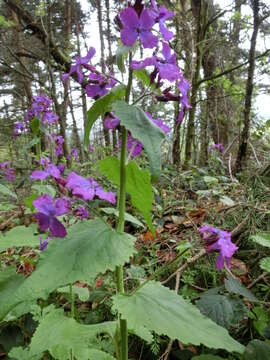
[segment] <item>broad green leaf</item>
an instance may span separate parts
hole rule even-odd
[[[121,125],[125,126],[131,133],[134,138],[139,140],[144,146],[144,148],[148,156],[151,171],[152,179],[155,180],[159,179],[161,168],[161,160],[160,147],[161,143],[165,136],[163,132],[155,125],[151,122],[143,110],[136,106],[130,105],[123,101],[115,101],[112,105],[112,109],[116,117],[119,117]]]
[[[227,275],[228,277],[224,282],[226,290],[231,293],[241,295],[247,299],[251,301],[257,300],[256,298],[251,291],[249,291],[246,287],[241,284],[240,280],[234,278],[230,275]]]
[[[15,347],[17,348],[13,348],[9,353],[9,358],[13,359],[24,360],[43,360],[44,358],[43,354],[39,354],[37,355],[31,356],[29,352],[29,348]]]
[[[98,118],[98,117],[103,115],[107,112],[110,111],[112,102],[119,99],[123,98],[125,94],[125,86],[121,85],[114,87],[109,93],[95,101],[95,102],[92,107],[88,110],[87,115],[88,116],[87,125],[85,129],[84,138],[84,145],[88,151],[90,133],[93,125]]]
[[[84,360],[113,360],[114,358],[110,355],[99,350],[97,338],[99,334],[108,334],[109,337],[114,336],[117,324],[116,322],[109,322],[92,325],[84,325],[76,322],[74,319],[66,317],[61,309],[56,309],[51,311],[41,319],[39,326],[33,336],[29,349],[29,358],[39,355],[48,350],[55,359],[64,360],[69,360],[71,352],[77,359]],[[14,355],[11,351],[10,355]]]
[[[133,70],[134,75],[146,86],[150,86],[150,77],[148,73],[145,69],[140,69],[142,70]]]
[[[34,184],[33,186],[32,184],[32,189],[36,190],[39,195],[48,194],[52,197],[55,197],[56,193],[56,191],[53,186],[52,186],[48,184]]]
[[[28,227],[22,226],[18,226],[9,231],[5,233],[0,234],[0,252],[9,248],[16,247],[23,247],[25,246],[32,247],[36,248],[40,246],[40,238],[39,240],[40,235],[34,235],[34,234],[37,230],[36,226],[35,225],[31,225]]]
[[[140,169],[134,160],[131,160],[126,167],[126,191],[130,194],[131,198],[132,205],[136,207],[141,213],[150,229],[154,233],[151,217],[151,213],[153,200],[153,193],[152,189],[150,176],[147,170]],[[113,157],[108,157],[103,160],[99,161],[98,165],[99,171],[103,174],[116,185],[119,187],[120,185],[120,162],[117,158]]]
[[[252,340],[247,346],[245,351],[243,359],[246,360],[270,360],[270,345],[262,341],[255,339],[257,340]]]
[[[135,225],[140,227],[144,227],[143,223],[138,220],[137,218],[130,214],[126,212],[125,213],[125,220],[129,222],[134,224]],[[109,215],[116,215],[114,216],[119,217],[119,211],[117,209],[113,208],[101,208],[101,211]]]
[[[4,315],[8,315],[4,321],[14,320],[14,318],[18,317],[28,311],[28,309],[24,307],[20,307],[20,305],[16,306],[16,299],[14,299],[14,295],[15,295],[18,288],[23,284],[25,280],[24,276],[20,275],[16,273],[16,269],[13,267],[8,267],[1,271],[0,272],[0,304],[1,302],[0,311],[0,323]],[[8,309],[10,309],[10,302],[14,302],[12,308],[12,314],[8,314]],[[27,303],[27,298],[26,301]]]
[[[261,269],[265,271],[270,272],[270,257],[265,257],[267,258],[263,258],[260,262],[260,265]]]
[[[229,328],[238,324],[244,318],[248,316],[248,310],[243,302],[240,300],[217,294],[218,295],[208,295],[202,296],[200,300],[196,302],[196,304],[202,313],[211,319],[219,325],[224,327]]]
[[[17,199],[17,195],[13,192],[7,187],[1,184],[0,185],[0,193],[5,194],[3,195],[7,195],[14,198],[15,199]]]
[[[264,246],[270,248],[270,233],[258,233],[258,234],[251,236],[251,240],[252,240],[258,244],[262,246]]]
[[[122,44],[121,43],[117,49],[116,54],[116,61],[118,68],[122,74],[123,73],[125,72],[124,60],[127,56],[131,48],[128,47]]]
[[[118,233],[100,220],[88,222],[81,222],[71,227],[66,238],[62,239],[54,239],[50,241],[46,250],[41,255],[35,271],[24,281],[22,285],[17,287],[13,294],[10,293],[6,296],[0,296],[0,319],[2,318],[16,306],[26,301],[30,301],[38,298],[42,298],[46,299],[50,292],[58,288],[79,280],[87,282],[90,276],[95,277],[98,273],[103,273],[107,270],[114,270],[117,265],[123,265],[135,252],[134,245],[134,238],[126,233]]]
[[[89,292],[88,288],[84,288],[76,286],[72,286],[72,290],[73,294],[78,296],[80,300],[85,302],[86,301],[89,299]],[[58,292],[66,294],[70,294],[70,288],[71,287],[67,286],[65,287],[64,287],[57,289],[57,293]]]
[[[213,348],[222,348],[228,351],[243,352],[244,347],[228,335],[228,331],[219,326],[201,314],[196,307],[186,302],[183,298],[167,288],[156,282],[149,282],[131,296],[120,294],[113,297],[113,308],[118,310],[121,314],[123,318],[127,319],[130,327],[134,329],[145,327],[149,330],[155,332],[159,335],[166,335],[173,339],[178,339],[186,344],[191,343],[195,345],[203,344],[208,347]]]
[[[249,318],[253,319],[253,323],[255,328],[261,336],[264,336],[264,332],[266,329],[269,323],[269,316],[267,311],[263,308],[259,306],[255,306],[249,313]]]
[[[210,186],[210,187],[218,184],[218,182],[219,182],[217,178],[209,176],[204,176],[203,178],[204,182],[208,185],[206,186]]]

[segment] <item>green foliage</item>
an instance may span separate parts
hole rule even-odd
[[[72,286],[72,291],[73,295],[77,295],[80,300],[85,302],[86,301],[89,299],[89,291],[87,287],[81,287],[74,285],[76,286]],[[68,286],[67,286],[57,289],[57,292],[66,294],[70,295],[70,287]]]
[[[260,265],[261,269],[265,271],[270,272],[270,257],[265,257],[267,258],[263,258],[260,262]]]
[[[99,334],[106,334],[110,337],[113,337],[116,329],[116,322],[108,322],[95,325],[85,325],[77,323],[74,319],[66,317],[61,309],[56,309],[51,311],[41,318],[40,324],[35,332],[28,350],[27,351],[29,360],[40,355],[47,350],[55,359],[64,360],[69,360],[71,353],[78,359],[83,360],[110,360],[115,359],[109,354],[107,354],[100,350],[101,343],[98,338]],[[21,350],[15,349],[8,354],[13,358],[21,360],[20,354]]]
[[[249,318],[253,319],[253,324],[258,333],[262,336],[264,336],[264,332],[266,329],[269,323],[269,317],[268,312],[263,309],[263,308],[259,306],[255,306],[249,313]]]
[[[152,123],[146,115],[143,110],[136,106],[129,105],[123,101],[117,101],[112,104],[112,109],[115,114],[120,120],[121,125],[125,126],[125,128],[131,131],[133,137],[139,140],[144,146],[146,152],[148,156],[152,178],[153,180],[157,180],[159,178],[161,169],[161,159],[160,148],[161,142],[164,138],[164,133],[156,126]]]
[[[152,189],[150,176],[147,170],[140,169],[134,160],[131,160],[126,167],[126,191],[130,194],[131,198],[132,205],[136,207],[141,213],[150,229],[154,232],[151,218],[151,214],[153,199],[153,193]],[[99,161],[98,165],[99,171],[103,174],[110,180],[119,187],[120,185],[120,162],[117,158],[113,157],[107,157],[106,159]]]
[[[270,360],[270,345],[262,341],[258,340],[254,340],[250,342],[246,348],[244,355],[244,360]]]
[[[101,116],[105,114],[106,112],[110,111],[112,103],[113,102],[124,97],[125,93],[125,86],[121,85],[114,87],[109,93],[97,100],[95,102],[92,107],[88,110],[87,117],[88,115],[87,125],[85,129],[84,138],[84,144],[86,148],[87,152],[88,150],[89,142],[89,138],[92,127],[97,119]]]
[[[244,303],[241,300],[230,297],[223,295],[216,294],[212,295],[207,294],[207,295],[201,297],[201,299],[196,302],[196,304],[202,313],[213,320],[217,324],[224,327],[229,328],[236,325],[248,315],[248,310]]]
[[[191,359],[194,360],[221,360],[225,358],[221,358],[221,357],[209,354],[205,354],[197,356],[196,356]]]
[[[251,236],[251,240],[252,240],[256,243],[262,246],[270,248],[270,234],[268,233],[258,233],[258,234]]]
[[[20,303],[40,298],[46,299],[50,292],[60,287],[74,282],[78,280],[89,281],[90,274],[94,278],[98,273],[103,273],[107,270],[114,270],[117,265],[123,265],[135,252],[133,244],[134,238],[128,234],[116,232],[103,222],[99,220],[94,221],[79,223],[73,226],[65,239],[55,239],[49,242],[48,247],[42,254],[36,269],[24,282],[15,287],[13,293],[8,292],[6,296],[1,295],[0,302],[0,319],[4,317],[7,313]]]
[[[0,235],[0,252],[9,248],[16,247],[22,247],[26,246],[36,248],[40,246],[40,244],[39,235],[34,235],[34,234],[37,230],[35,225],[32,225],[28,227],[22,226],[18,226],[7,232],[3,234],[2,232]]]
[[[138,220],[137,218],[130,214],[126,212],[125,213],[125,221],[129,222],[139,227],[144,227],[143,223]],[[113,208],[101,208],[101,211],[107,214],[108,215],[113,215],[117,217],[119,217],[119,211],[117,209]]]
[[[132,328],[137,329],[144,327],[161,335],[166,335],[173,339],[178,339],[186,344],[191,343],[196,345],[203,344],[212,348],[222,348],[228,351],[244,352],[243,346],[230,337],[227,331],[202,315],[196,307],[184,301],[182,297],[158,283],[151,281],[130,296],[119,294],[113,298],[114,305],[114,309],[117,309],[128,322]]]
[[[243,296],[245,298],[251,301],[255,301],[257,300],[255,296],[246,288],[241,284],[240,280],[234,278],[230,275],[227,275],[228,277],[224,282],[226,290],[230,293],[231,293]]]
[[[38,195],[48,194],[52,197],[54,197],[56,195],[56,191],[53,186],[52,186],[48,184],[35,184],[33,185],[32,186],[32,190],[33,188],[36,192],[37,190]]]
[[[122,44],[120,44],[117,49],[116,54],[116,61],[118,68],[122,74],[123,73],[125,72],[125,68],[124,61],[128,54],[130,50],[130,48]]]
[[[17,200],[17,195],[13,192],[7,187],[1,184],[0,185],[0,193],[1,193],[8,196],[12,197]]]

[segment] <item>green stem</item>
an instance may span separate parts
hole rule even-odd
[[[123,232],[125,223],[125,215],[126,193],[126,150],[127,134],[127,130],[122,126],[122,142],[121,146],[120,169],[120,185],[118,207],[119,213],[119,217],[117,227],[117,232]],[[128,340],[127,319],[121,319],[121,314],[119,320],[120,324],[120,360],[128,360]],[[119,294],[124,294],[123,267],[121,266],[116,266],[116,276],[117,290]],[[128,104],[130,95],[132,83],[132,69],[129,69],[129,74],[125,97],[125,100]],[[132,54],[130,51],[129,58],[129,63],[131,63],[132,58]]]
[[[71,317],[74,318],[75,316],[74,296],[73,291],[72,284],[69,285],[70,289],[70,294],[71,310]]]

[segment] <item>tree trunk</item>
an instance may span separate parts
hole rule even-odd
[[[101,60],[100,58],[102,72],[104,75],[106,70],[105,65],[104,43],[103,27],[102,14],[102,0],[96,0],[97,9],[98,17],[98,22],[100,39],[101,53]],[[109,147],[110,145],[110,140],[108,128],[107,130],[104,123],[104,118],[103,120],[103,131],[105,142],[106,147]]]
[[[246,166],[247,156],[247,148],[249,139],[250,127],[250,117],[252,98],[253,89],[254,85],[253,82],[255,66],[255,58],[256,42],[260,24],[259,13],[259,0],[253,0],[253,31],[251,39],[251,43],[249,53],[249,59],[248,76],[246,84],[245,102],[244,115],[244,126],[241,134],[240,143],[239,147],[236,161],[234,169],[234,174],[235,174],[242,170]]]
[[[192,148],[194,143],[195,131],[195,120],[197,96],[198,91],[199,87],[198,82],[199,82],[201,65],[202,61],[202,42],[205,36],[204,30],[207,17],[208,9],[208,4],[203,0],[192,0],[192,9],[193,15],[196,20],[196,39],[195,70],[192,79],[191,100],[190,100],[192,108],[190,109],[188,122],[187,129],[186,141],[185,156],[185,167],[190,163],[192,156]]]

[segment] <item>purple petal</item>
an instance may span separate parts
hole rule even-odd
[[[155,23],[155,21],[152,16],[151,16],[149,11],[146,9],[144,9],[141,14],[139,20],[141,32],[142,30],[146,30],[148,31],[152,28]]]
[[[47,178],[50,174],[48,172],[41,170],[36,170],[31,174],[30,178],[36,180],[43,180]]]
[[[220,269],[224,268],[224,258],[220,252],[216,259],[216,268],[220,270]]]
[[[73,195],[77,195],[81,197],[85,200],[93,200],[93,199],[95,195],[95,191],[94,189],[89,187],[90,188],[83,188],[77,187],[73,189],[72,192]]]
[[[80,64],[84,65],[85,64],[86,64],[91,60],[94,55],[95,55],[96,51],[94,47],[90,47],[88,52],[86,56],[85,57],[81,57],[80,60]]]
[[[44,214],[39,212],[40,213],[34,214],[34,217],[38,220],[39,226],[41,231],[46,231],[49,227],[50,221],[50,217]]]
[[[49,228],[52,236],[56,237],[60,237],[61,238],[65,237],[67,233],[65,228],[62,223],[58,221],[55,217],[51,217],[50,220]]]
[[[157,46],[158,41],[158,37],[152,34],[151,31],[149,31],[145,30],[140,33],[140,37],[142,44],[144,48],[149,48],[151,49]]]
[[[105,200],[113,204],[117,203],[116,202],[116,197],[115,193],[111,192],[107,192],[105,191],[101,188],[97,189],[96,190],[96,196],[98,196],[101,200]]]
[[[164,57],[164,59],[168,61],[170,59],[171,55],[171,49],[169,45],[167,43],[163,42],[162,43],[163,47],[162,48],[162,53]]]
[[[132,7],[129,7],[121,11],[120,15],[120,19],[124,27],[133,30],[138,28],[139,26],[139,20],[138,16],[136,12]]]
[[[139,70],[143,68],[145,68],[149,66],[156,66],[157,62],[157,60],[156,56],[152,56],[147,58],[142,61],[132,61],[131,66],[132,69]]]
[[[61,174],[60,175],[60,171],[57,166],[56,166],[52,164],[51,164],[47,166],[45,170],[47,172],[53,177],[57,179],[59,178]]]
[[[107,116],[105,119],[104,124],[107,129],[113,129],[117,127],[120,123],[120,120],[117,118],[111,116]]]
[[[132,30],[128,28],[123,28],[121,31],[121,39],[124,45],[128,46],[129,47],[133,46],[137,39],[138,35],[138,31],[135,29]]]
[[[168,30],[168,29],[164,24],[162,20],[161,21],[160,19],[159,24],[160,31],[164,39],[164,40],[168,41],[172,39],[174,37],[174,33],[172,31]]]
[[[59,199],[56,200],[55,205],[55,215],[58,216],[66,214],[69,210],[69,204],[68,200],[59,198]]]
[[[161,79],[165,79],[171,82],[173,82],[178,79],[180,78],[181,74],[179,69],[177,65],[170,64],[166,63],[168,64],[159,64],[158,66],[160,77]]]
[[[39,196],[35,201],[34,199],[33,204],[38,211],[48,216],[50,216],[54,211],[54,207],[53,200],[51,196],[47,194]]]
[[[87,84],[85,89],[87,96],[93,98],[97,96],[98,95],[99,95],[101,88],[99,85],[91,85]]]
[[[83,74],[79,66],[78,65],[76,70],[77,74],[78,82],[81,84],[83,80]]]

